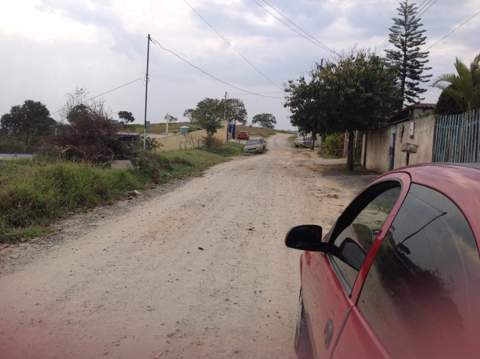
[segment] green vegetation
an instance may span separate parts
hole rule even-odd
[[[263,113],[261,114],[257,114],[253,117],[252,122],[252,124],[259,124],[261,127],[273,129],[274,128],[276,123],[277,123],[275,116],[269,113]]]
[[[310,74],[310,78],[301,77],[295,81],[289,81],[286,91],[287,96],[284,106],[289,108],[292,115],[290,116],[292,125],[297,126],[302,133],[309,133],[314,140],[317,134],[324,134],[343,132],[348,132],[350,139],[354,138],[354,131],[359,130],[375,129],[394,114],[400,99],[400,92],[396,82],[396,72],[387,67],[384,59],[366,50],[359,50],[347,56],[338,57],[334,62],[328,61],[316,65]],[[348,152],[347,167],[352,171],[354,167],[354,141],[350,140],[348,144]]]
[[[321,153],[323,157],[330,158],[341,158],[343,154],[344,138],[344,133],[333,133],[325,136],[325,138],[322,144]]]
[[[26,146],[29,146],[36,143],[40,138],[52,135],[57,123],[50,117],[50,113],[46,106],[43,103],[31,100],[26,100],[22,105],[18,105],[11,107],[10,113],[6,113],[0,117],[0,135],[7,135],[16,139],[23,141]]]
[[[413,2],[409,3],[408,0],[402,0],[399,5],[398,12],[398,17],[393,18],[394,23],[390,28],[389,41],[393,48],[391,49],[386,49],[387,64],[396,72],[396,79],[400,89],[400,94],[401,100],[398,105],[400,110],[406,105],[414,104],[424,100],[420,95],[427,90],[420,85],[429,82],[432,74],[423,74],[432,68],[427,67],[428,61],[429,51],[422,50],[426,43],[426,37],[420,17],[423,12],[418,10],[417,5]]]
[[[32,151],[32,146],[27,145],[21,140],[17,138],[9,136],[2,136],[0,133],[0,153],[28,153]]]
[[[440,114],[455,114],[469,111],[473,109],[480,108],[480,54],[478,54],[471,63],[469,67],[457,58],[455,64],[456,73],[442,75],[434,82],[434,86],[442,90],[442,93],[437,104],[436,112]]]
[[[192,123],[206,124],[206,123],[215,121],[213,119],[221,120],[225,117],[227,121],[232,121],[234,120],[243,124],[246,124],[247,118],[247,112],[244,103],[241,99],[234,98],[222,99],[206,98],[196,104],[196,108],[189,108],[184,111],[184,116],[190,119]]]
[[[146,153],[141,155],[135,160],[136,170],[124,170],[104,168],[90,164],[38,159],[31,161],[0,161],[0,242],[16,241],[44,234],[49,231],[48,224],[72,211],[83,210],[99,205],[111,203],[117,199],[124,198],[130,190],[145,189],[156,183],[165,183],[171,180],[197,174],[211,166],[226,161],[230,157],[241,153],[241,145],[231,143],[210,151],[204,150],[177,151],[158,154]]]

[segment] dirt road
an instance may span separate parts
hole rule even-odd
[[[263,155],[240,158],[211,168],[201,177],[195,178],[168,192],[129,202],[125,201],[91,215],[85,220],[71,220],[64,222],[60,241],[42,247],[9,249],[8,260],[23,262],[0,276],[0,358],[13,358],[291,358],[298,296],[298,253],[286,249],[283,244],[284,235],[291,226],[304,223],[317,223],[328,226],[357,190],[367,182],[369,176],[350,176],[321,173],[321,161],[307,151],[291,149],[285,134],[269,138],[269,152]]]

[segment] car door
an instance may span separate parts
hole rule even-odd
[[[480,259],[475,237],[466,218],[458,207],[446,196],[432,188],[417,184],[412,184],[408,195],[381,243],[364,282],[356,305],[349,316],[334,352],[334,359],[361,358],[478,358],[480,350],[478,331],[480,316]]]
[[[324,240],[329,241],[346,254],[348,258],[317,252],[305,252],[302,264],[302,295],[312,348],[315,358],[329,358],[345,320],[353,305],[351,297],[354,292],[355,282],[368,257],[368,252],[378,236],[384,233],[383,228],[392,211],[398,207],[404,195],[409,184],[409,176],[405,174],[398,174],[381,180],[368,188],[353,201],[339,218],[331,232],[325,236]]]

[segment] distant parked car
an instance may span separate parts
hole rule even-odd
[[[266,149],[266,141],[262,138],[258,139],[254,139],[250,140],[245,144],[244,148],[244,152],[249,153],[263,153]]]
[[[310,148],[312,145],[312,139],[308,137],[298,136],[294,141],[294,146],[298,148],[299,147],[305,147]]]
[[[247,142],[250,138],[249,133],[246,131],[240,131],[239,133],[238,131],[237,138],[239,140],[247,140]]]
[[[303,225],[292,228],[286,238],[286,246],[304,251],[300,258],[300,270],[301,286],[295,346],[298,358],[478,358],[480,353],[479,331],[480,327],[480,220],[480,168],[479,164],[466,166],[443,164],[401,168],[378,178],[351,202],[322,240],[322,227],[315,225]]]

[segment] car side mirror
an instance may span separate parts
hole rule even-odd
[[[287,234],[285,239],[285,243],[287,247],[295,249],[310,251],[327,252],[329,247],[330,247],[328,243],[322,242],[322,227],[317,225],[302,225],[291,228]]]

